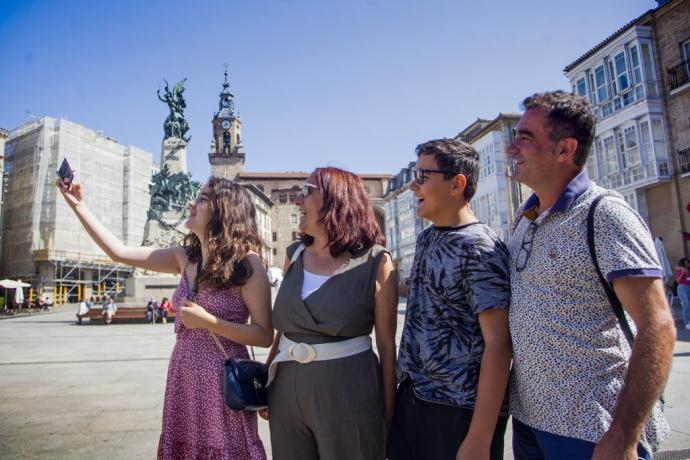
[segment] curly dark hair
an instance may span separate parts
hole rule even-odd
[[[207,182],[209,190],[209,209],[211,217],[206,230],[205,238],[208,244],[209,260],[204,263],[204,268],[198,283],[215,290],[231,286],[241,286],[252,276],[253,270],[246,257],[251,250],[261,254],[264,243],[259,235],[256,219],[256,211],[248,192],[241,186],[227,179],[211,176]],[[201,242],[195,234],[190,232],[184,239],[182,244],[190,261],[196,262],[201,260]]]
[[[353,255],[360,254],[377,244],[383,244],[384,240],[379,226],[377,222],[362,179],[353,173],[333,167],[316,168],[313,174],[323,198],[323,205],[320,211],[321,219],[318,221],[324,225],[328,240],[329,252],[333,257],[337,257],[346,251]],[[314,243],[314,238],[307,234],[301,234],[301,240],[307,247]]]
[[[463,193],[465,200],[469,202],[476,192],[480,168],[480,162],[478,153],[471,145],[465,142],[453,139],[439,139],[426,142],[417,146],[415,150],[418,157],[425,155],[433,155],[440,170],[455,171],[451,173],[444,174],[444,179],[448,180],[458,174],[464,175],[466,179],[466,186]]]
[[[574,160],[576,165],[581,167],[585,165],[591,147],[595,136],[596,118],[594,111],[587,99],[578,95],[559,90],[551,92],[536,93],[523,100],[522,106],[525,110],[540,108],[547,110],[547,125],[550,130],[549,138],[552,142],[556,142],[567,137],[571,137],[577,140],[577,148]]]

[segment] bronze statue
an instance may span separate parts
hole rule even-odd
[[[147,219],[158,221],[163,228],[174,228],[183,220],[187,217],[187,203],[197,194],[201,183],[191,180],[191,175],[180,172],[172,174],[166,164],[162,169],[152,177],[149,187],[151,198]],[[164,221],[164,213],[168,211],[177,211],[180,215],[180,221],[173,224],[169,224]]]
[[[188,142],[191,140],[191,136],[185,136],[189,130],[189,125],[184,116],[184,110],[186,107],[186,103],[182,94],[185,90],[184,85],[187,78],[180,80],[170,92],[168,81],[164,79],[165,85],[165,92],[162,98],[160,94],[160,89],[156,92],[160,101],[164,102],[168,105],[170,112],[164,123],[164,127],[165,139],[170,138],[178,138]]]

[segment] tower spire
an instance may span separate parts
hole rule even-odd
[[[236,116],[234,104],[234,96],[230,90],[230,86],[228,82],[228,75],[227,64],[225,64],[224,80],[222,92],[219,95],[220,99],[219,104],[219,111],[216,115],[222,118],[233,118]]]

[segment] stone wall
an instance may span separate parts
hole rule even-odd
[[[669,2],[655,12],[653,24],[653,36],[660,82],[663,86],[662,91],[665,104],[668,133],[669,148],[674,165],[673,182],[647,191],[650,225],[655,236],[662,236],[671,262],[675,264],[679,258],[689,255],[687,242],[683,240],[683,232],[690,232],[690,213],[685,209],[690,201],[690,170],[686,167],[684,172],[681,166],[688,163],[689,157],[678,156],[679,151],[690,149],[690,83],[671,91],[668,85],[668,69],[680,64],[683,60],[682,44],[690,39],[690,0],[679,0]]]

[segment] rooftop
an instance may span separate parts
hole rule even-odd
[[[563,69],[564,72],[568,72],[576,66],[591,56],[611,41],[625,32],[631,27],[643,21],[646,17],[660,8],[659,7],[655,9],[651,9],[624,25],[585,53]]]

